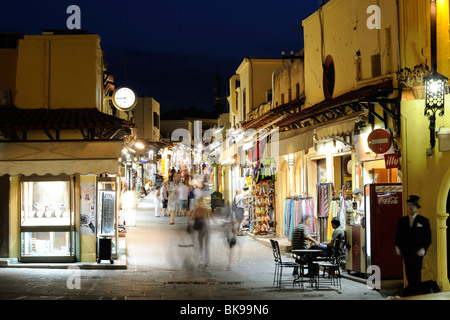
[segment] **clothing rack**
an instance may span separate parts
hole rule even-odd
[[[311,216],[311,224],[308,231],[312,234],[316,232],[316,222],[315,213],[314,198],[310,197],[292,197],[285,199],[284,218],[284,232],[285,236],[288,236],[289,240],[292,240],[292,234],[295,226],[302,222],[304,217],[307,215]]]
[[[313,197],[311,196],[287,196],[286,199],[291,200],[306,200],[313,199]]]

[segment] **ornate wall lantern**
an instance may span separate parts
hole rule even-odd
[[[437,72],[437,59],[436,55],[437,51],[436,36],[436,0],[430,0],[430,27],[431,35],[430,39],[431,47],[431,74],[425,78],[425,110],[424,115],[428,117],[430,122],[429,128],[430,132],[430,141],[431,149],[433,149],[435,145],[435,128],[436,112],[439,111],[439,116],[443,116],[444,112],[445,92],[445,85],[448,79]],[[432,153],[427,151],[427,154]]]
[[[430,122],[429,128],[430,132],[430,143],[432,149],[435,145],[435,128],[436,112],[440,111],[439,112],[439,117],[444,115],[445,86],[448,79],[444,76],[436,72],[434,72],[425,78],[425,108],[424,115],[428,117]]]

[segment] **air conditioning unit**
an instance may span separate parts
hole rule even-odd
[[[10,89],[6,88],[0,88],[0,106],[10,105],[11,103],[11,96]]]

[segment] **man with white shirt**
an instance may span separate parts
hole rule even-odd
[[[428,248],[431,244],[431,231],[429,221],[428,219],[418,214],[417,210],[420,208],[419,201],[419,197],[415,195],[411,195],[407,201],[408,215],[399,219],[397,229],[395,242],[397,254],[402,255],[404,260],[406,277],[409,285],[404,290],[405,295],[416,295],[421,293],[421,273],[423,258]]]
[[[184,181],[185,182],[181,182],[179,187],[178,188],[178,194],[179,206],[180,206],[178,214],[180,215],[182,210],[183,213],[184,211],[184,216],[186,216],[186,214],[188,207],[188,199],[190,191],[188,185],[187,187],[187,183]]]

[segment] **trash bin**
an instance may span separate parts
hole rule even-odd
[[[97,263],[100,263],[102,259],[103,260],[109,260],[112,265],[115,262],[112,258],[112,239],[109,237],[100,237],[99,236],[98,241]]]

